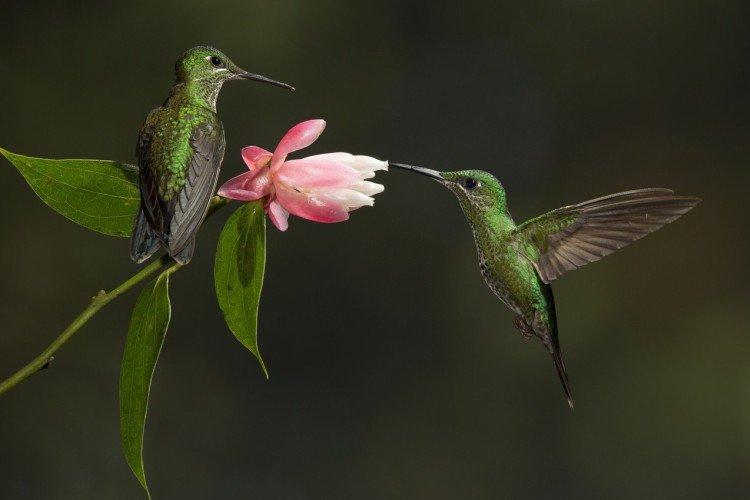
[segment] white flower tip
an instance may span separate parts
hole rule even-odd
[[[384,187],[383,185],[367,181],[361,181],[351,186],[352,188],[367,196],[371,196],[375,195],[384,191]]]
[[[384,160],[379,160],[375,158],[371,158],[372,162],[372,170],[375,171],[380,170],[387,171],[389,166],[388,161]]]
[[[374,199],[368,196],[367,199],[363,198],[355,203],[356,204],[346,206],[347,211],[351,212],[360,208],[365,207],[370,207],[374,206]]]

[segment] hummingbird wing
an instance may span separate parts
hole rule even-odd
[[[531,261],[543,281],[548,283],[566,272],[602,258],[677,219],[697,205],[702,200],[694,197],[675,196],[672,190],[659,188],[646,188],[613,194],[573,205],[563,207],[523,223],[514,230],[512,236],[518,244],[520,252]]]
[[[155,128],[153,123],[156,109],[149,114],[149,115],[140,132],[136,149],[136,154],[139,166],[139,183],[141,199],[141,208],[150,227],[158,234],[163,234],[166,220],[168,219],[168,209],[166,204],[160,199],[158,191],[158,184],[153,171],[149,166],[149,154]]]
[[[172,257],[176,256],[190,245],[206,214],[212,197],[216,189],[221,164],[223,160],[225,145],[224,131],[219,121],[213,124],[207,122],[195,129],[191,134],[189,142],[193,152],[185,171],[185,184],[179,193],[171,202],[173,211],[169,229],[169,252]],[[184,260],[189,260],[191,256],[184,256]]]

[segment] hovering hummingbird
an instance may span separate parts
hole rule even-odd
[[[617,193],[557,209],[516,226],[508,210],[505,191],[501,183],[491,174],[478,170],[443,172],[408,165],[389,163],[395,167],[408,170],[433,178],[456,195],[473,232],[478,254],[480,271],[492,292],[516,314],[515,325],[526,339],[537,336],[552,355],[569,407],[573,409],[573,399],[559,344],[554,300],[550,282],[566,272],[602,258],[677,219],[702,201],[694,197],[676,196],[670,189],[648,188]]]
[[[190,261],[194,251],[196,234],[205,216],[216,187],[225,148],[224,130],[216,112],[217,97],[224,83],[231,80],[244,79],[259,81],[294,90],[290,85],[242,70],[217,49],[205,46],[197,46],[186,51],[175,65],[176,81],[163,105],[150,112],[140,132],[136,148],[139,170],[141,204],[131,240],[130,257],[139,263],[149,258],[162,245],[175,261],[184,264]]]

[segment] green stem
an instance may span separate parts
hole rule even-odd
[[[49,366],[55,352],[64,344],[102,308],[125,292],[155,273],[165,266],[171,264],[166,272],[172,273],[178,270],[181,266],[173,261],[168,256],[164,255],[143,268],[109,292],[100,291],[92,300],[89,306],[81,312],[59,336],[39,355],[0,384],[0,396],[27,378],[40,370]],[[207,218],[227,204],[228,200],[224,198],[214,197],[209,208]]]

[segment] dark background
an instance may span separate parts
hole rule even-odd
[[[561,335],[577,405],[572,414],[565,403],[550,359],[538,343],[524,343],[513,325],[512,314],[489,293],[478,272],[472,239],[454,198],[435,184],[397,171],[378,177],[387,187],[372,209],[361,209],[346,224],[320,225],[294,218],[286,234],[269,227],[267,275],[261,306],[260,343],[272,377],[265,381],[256,362],[227,331],[213,295],[212,260],[218,233],[230,210],[224,210],[205,225],[193,263],[172,278],[173,318],[153,385],[146,437],[146,469],[155,498],[361,499],[404,498],[726,498],[745,494],[750,486],[750,397],[747,191],[750,123],[750,17],[744,1],[554,0],[486,4],[471,2],[207,2],[178,0],[113,2],[2,2],[0,16],[0,146],[37,156],[106,158],[131,161],[138,130],[148,111],[163,101],[173,80],[172,64],[183,51],[196,44],[215,44],[244,68],[296,84],[296,94],[257,84],[229,83],[218,102],[228,141],[223,180],[244,170],[238,150],[249,143],[271,148],[290,125],[315,116],[328,119],[328,130],[307,153],[344,150],[441,169],[485,168],[507,186],[510,206],[518,221],[558,206],[633,187],[662,186],[705,199],[696,211],[636,245],[554,282]],[[103,310],[60,351],[52,369],[36,375],[0,398],[0,498],[143,499],[120,452],[117,400],[119,364],[135,291]],[[12,166],[2,159],[0,171],[0,261],[0,373],[7,376],[41,351],[100,289],[109,289],[137,270],[127,257],[127,241],[95,234],[64,220],[40,202]]]

